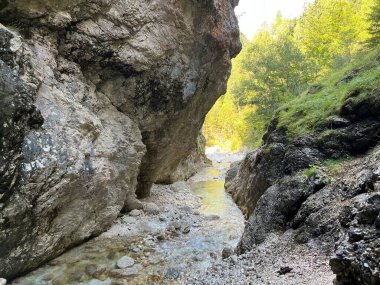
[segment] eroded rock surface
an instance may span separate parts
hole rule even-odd
[[[315,127],[315,131],[303,136],[292,138],[285,126],[279,126],[276,118],[272,121],[264,138],[264,142],[261,148],[247,155],[245,159],[231,168],[226,177],[226,188],[249,218],[238,249],[241,253],[251,251],[266,240],[270,234],[278,234],[281,240],[281,233],[290,231],[295,243],[312,245],[331,256],[330,265],[336,276],[336,284],[380,284],[379,255],[379,232],[378,219],[380,203],[378,199],[380,191],[379,185],[380,153],[379,147],[380,121],[379,88],[366,92],[363,100],[354,100],[357,96],[366,91],[358,90],[348,95],[337,114]]]
[[[74,245],[101,232],[111,225],[121,210],[129,208],[128,201],[135,203],[135,191],[140,197],[148,195],[151,186],[161,174],[173,169],[190,154],[200,130],[205,115],[219,96],[223,93],[230,70],[230,59],[240,51],[239,33],[233,9],[237,1],[217,0],[211,1],[115,1],[17,0],[0,2],[0,98],[3,108],[0,117],[0,211],[0,276],[11,278],[36,267]]]

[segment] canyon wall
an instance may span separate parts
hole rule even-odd
[[[295,243],[307,244],[332,256],[330,263],[331,268],[337,276],[336,283],[341,285],[380,284],[380,140],[380,82],[370,82],[375,88],[366,87],[360,80],[371,72],[378,74],[380,57],[376,56],[369,64],[370,68],[365,66],[355,73],[358,85],[353,91],[349,91],[341,103],[340,109],[329,117],[315,125],[310,132],[294,136],[285,125],[281,125],[281,114],[277,114],[269,126],[261,147],[248,155],[242,162],[233,165],[227,174],[226,187],[248,218],[245,230],[238,249],[243,253],[264,242],[270,234],[281,234],[291,232]],[[334,86],[345,84],[349,81],[346,76],[338,82],[334,82]]]
[[[231,66],[231,60],[240,50],[239,32],[234,10],[238,1],[224,0],[137,1],[123,0],[116,1],[18,0],[12,1],[0,0],[0,98],[2,109],[0,118],[0,277],[12,278],[33,269],[78,243],[100,233],[110,226],[122,209],[127,209],[136,198],[149,195],[151,185],[158,180],[170,180],[170,173],[190,155],[195,146],[205,115],[220,95],[224,93]]]

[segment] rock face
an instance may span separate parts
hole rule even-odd
[[[160,174],[156,181],[157,183],[168,184],[181,180],[186,180],[195,174],[203,167],[210,164],[211,162],[207,157],[205,153],[206,140],[202,133],[200,133],[190,154],[180,162],[177,166],[170,169],[169,168]]]
[[[336,284],[380,284],[379,251],[379,227],[378,223],[380,206],[380,150],[378,146],[380,134],[380,119],[379,88],[366,94],[365,100],[353,100],[361,94],[352,93],[347,98],[338,114],[317,127],[317,131],[309,135],[291,139],[287,134],[286,127],[278,127],[278,120],[274,119],[268,129],[261,148],[251,153],[239,164],[233,166],[227,175],[226,188],[249,218],[238,251],[245,252],[265,241],[269,234],[291,231],[295,242],[316,245],[333,256],[330,262],[331,268],[337,276]],[[328,159],[334,159],[336,166],[323,163]]]
[[[123,208],[129,209],[128,202],[135,200],[135,192],[142,197],[148,195],[152,183],[169,170],[175,169],[190,153],[194,146],[206,113],[225,89],[230,70],[230,59],[240,51],[239,31],[233,9],[238,1],[218,0],[196,1],[109,1],[23,0],[7,1],[1,0],[0,8],[0,98],[3,108],[0,118],[0,276],[10,278],[32,269],[85,239],[98,234],[109,226]]]

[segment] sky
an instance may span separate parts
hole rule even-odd
[[[238,7],[236,7],[235,11],[239,19],[239,23],[241,31],[251,40],[254,34],[262,25],[265,22],[270,24],[276,17],[278,11],[280,11],[283,16],[287,18],[293,18],[301,15],[305,4],[313,2],[313,0],[240,0]]]

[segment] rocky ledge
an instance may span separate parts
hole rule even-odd
[[[36,267],[86,239],[99,234],[110,226],[123,208],[128,210],[139,205],[135,197],[148,195],[153,181],[162,180],[176,179],[169,176],[197,145],[197,140],[205,115],[220,95],[224,93],[232,59],[240,50],[238,25],[233,10],[238,1],[220,0],[194,1],[152,1],[18,0],[12,1],[0,0],[0,101],[3,107],[0,120],[0,277],[12,278]]]
[[[330,265],[336,276],[336,284],[347,285],[363,284],[370,285],[380,284],[380,226],[380,150],[379,146],[380,128],[380,88],[369,90],[357,90],[347,96],[340,110],[326,121],[315,127],[315,131],[307,135],[292,137],[285,126],[280,126],[278,117],[272,121],[264,138],[264,142],[261,148],[247,155],[243,161],[232,166],[227,175],[226,188],[249,218],[238,251],[242,253],[256,249],[257,245],[264,243],[271,234],[279,234],[290,231],[295,244],[306,244],[314,247],[327,256],[331,256]]]

